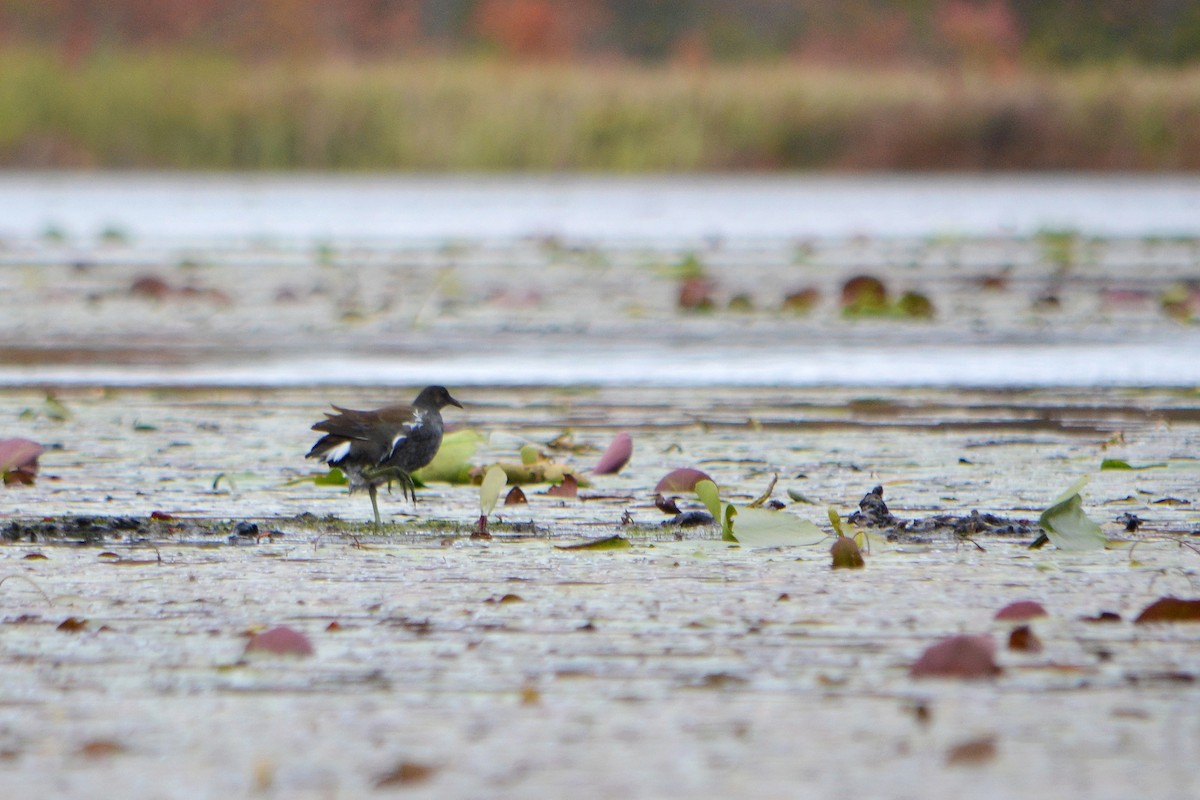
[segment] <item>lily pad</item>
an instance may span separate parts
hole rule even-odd
[[[507,482],[507,476],[504,470],[498,466],[492,466],[486,472],[480,487],[480,506],[481,514],[485,517],[492,512],[498,501],[500,492]]]
[[[741,544],[762,547],[812,545],[828,538],[827,534],[813,523],[789,513],[769,509],[729,506],[726,515],[733,538]]]
[[[1072,488],[1076,492],[1058,500],[1039,517],[1039,524],[1046,533],[1047,537],[1057,548],[1068,551],[1083,551],[1103,548],[1106,544],[1106,540],[1099,526],[1084,513],[1082,500],[1077,488],[1083,486],[1079,481]]]
[[[435,482],[457,484],[471,482],[471,467],[470,460],[485,437],[473,429],[464,429],[444,435],[440,449],[430,464],[413,473],[413,478],[423,484]]]
[[[631,548],[629,540],[617,535],[605,537],[567,545],[555,545],[556,549],[563,550],[622,550]]]
[[[654,489],[655,493],[662,494],[674,492],[689,492],[694,490],[699,482],[704,481],[712,482],[712,478],[703,471],[691,468],[680,468],[670,472],[660,480]]]
[[[597,475],[617,473],[627,464],[632,454],[633,449],[632,438],[628,432],[620,432],[614,439],[599,460],[592,472]]]

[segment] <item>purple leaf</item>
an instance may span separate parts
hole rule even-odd
[[[696,484],[705,480],[712,481],[711,477],[702,471],[690,468],[680,468],[672,471],[662,478],[656,486],[654,491],[659,494],[675,492],[689,492],[694,491]]]
[[[626,432],[620,432],[612,441],[599,460],[592,472],[597,475],[618,473],[628,462],[632,454],[633,446],[630,434]]]

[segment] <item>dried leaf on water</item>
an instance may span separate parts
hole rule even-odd
[[[855,569],[865,567],[865,562],[860,549],[853,538],[839,535],[835,540],[830,550],[832,558],[832,569]]]
[[[578,495],[578,483],[574,476],[568,474],[563,476],[562,482],[558,485],[552,486],[547,490],[546,494],[550,496],[566,498],[576,498]]]
[[[655,506],[661,511],[666,514],[679,515],[681,512],[677,504],[678,497],[665,497],[661,494],[656,494],[655,499]]]
[[[430,779],[436,773],[436,769],[429,765],[406,760],[399,763],[396,767],[380,776],[375,780],[374,787],[378,789],[406,786],[422,783]]]
[[[599,460],[592,472],[597,475],[618,473],[630,460],[633,449],[632,438],[628,432],[620,432],[612,441]]]
[[[995,661],[995,644],[989,636],[971,635],[955,635],[942,640],[926,649],[910,669],[910,676],[916,678],[945,678],[974,679],[993,678],[1002,671]]]
[[[1200,622],[1200,599],[1183,599],[1170,596],[1165,596],[1157,600],[1145,608],[1134,621],[1135,624],[1178,622]]]
[[[518,486],[514,486],[508,493],[505,498],[504,505],[506,506],[523,504],[527,504],[527,498],[523,490]]]
[[[949,748],[946,755],[946,765],[971,765],[980,764],[992,760],[997,756],[998,750],[995,737],[991,735],[987,735],[964,741],[954,745]]]
[[[1008,640],[1008,648],[1011,650],[1032,653],[1037,653],[1042,651],[1043,647],[1040,640],[1033,631],[1031,627],[1027,625],[1021,625],[1011,630]]]
[[[300,657],[313,655],[314,649],[309,639],[303,634],[287,626],[277,626],[252,636],[245,649],[247,655],[254,653],[264,653],[274,655],[287,655]]]
[[[88,620],[71,616],[65,619],[56,627],[56,631],[77,633],[85,630],[88,624]]]
[[[1038,602],[1030,600],[1023,600],[1010,603],[1002,608],[995,614],[994,619],[1000,621],[1020,621],[1047,615],[1045,608]]]
[[[38,469],[38,458],[44,451],[44,447],[38,443],[28,439],[18,437],[0,440],[0,474],[5,485],[21,484],[28,485],[33,483]]]

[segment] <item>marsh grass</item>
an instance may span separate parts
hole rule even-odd
[[[691,69],[626,65],[533,65],[450,59],[361,64],[334,61],[250,64],[195,54],[109,53],[70,68],[48,51],[9,49],[0,52],[0,164],[7,166],[220,169],[701,171],[795,169],[1200,169],[1200,71],[1126,67],[1053,74],[1027,73],[1001,80],[984,75],[925,71],[862,72],[779,63]]]

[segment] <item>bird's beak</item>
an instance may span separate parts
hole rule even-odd
[[[461,403],[447,393],[447,397],[448,403],[462,409],[463,407]]]

